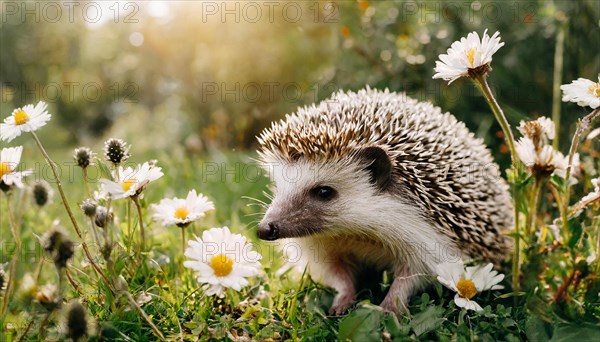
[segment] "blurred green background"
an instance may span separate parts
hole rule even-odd
[[[552,109],[555,56],[558,37],[564,35],[564,51],[557,62],[562,65],[559,82],[568,83],[579,76],[594,80],[600,70],[600,1],[347,1],[244,1],[143,1],[65,2],[3,1],[1,6],[0,57],[1,116],[8,116],[14,107],[43,100],[48,102],[54,118],[41,133],[47,144],[58,147],[86,144],[97,147],[106,137],[120,137],[134,144],[136,151],[175,151],[192,154],[221,149],[253,150],[256,146],[255,136],[271,122],[303,105],[324,99],[339,89],[359,89],[366,85],[406,92],[413,97],[430,101],[457,116],[489,144],[503,165],[508,161],[499,130],[484,100],[469,81],[462,79],[451,85],[431,78],[437,55],[445,52],[452,42],[472,31],[499,30],[506,45],[494,56],[491,83],[513,126],[525,117],[550,116]],[[585,110],[573,104],[562,104],[561,146],[564,153],[576,120]]]

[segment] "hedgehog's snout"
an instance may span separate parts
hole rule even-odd
[[[273,241],[278,239],[280,234],[280,230],[279,225],[275,222],[261,222],[258,227],[258,237],[263,240]]]

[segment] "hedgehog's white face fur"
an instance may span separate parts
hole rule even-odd
[[[301,159],[292,163],[281,160],[274,160],[264,164],[274,183],[273,193],[274,198],[259,227],[259,236],[264,239],[271,240],[282,238],[300,237],[317,234],[334,236],[339,234],[348,235],[348,226],[356,226],[355,234],[367,234],[370,227],[362,227],[360,208],[372,208],[373,200],[378,198],[378,190],[370,180],[369,172],[358,157],[342,161],[316,163]]]
[[[274,124],[259,137],[261,161],[273,181],[273,200],[258,227],[258,235],[262,239],[294,238],[309,250],[319,249],[319,257],[308,261],[311,275],[339,291],[330,312],[340,314],[354,301],[359,268],[387,269],[393,272],[395,279],[382,305],[386,309],[398,312],[408,298],[423,282],[423,275],[430,274],[438,263],[459,257],[479,258],[499,262],[510,250],[510,240],[500,232],[509,229],[512,221],[512,210],[506,182],[497,175],[485,171],[498,168],[481,140],[475,138],[460,121],[428,103],[419,102],[400,94],[367,89],[357,92],[339,93],[317,105],[302,108],[282,121]]]

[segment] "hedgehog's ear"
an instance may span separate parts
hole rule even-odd
[[[371,183],[375,185],[380,190],[386,190],[391,183],[392,168],[392,164],[390,159],[386,152],[382,148],[376,147],[367,147],[362,149],[357,153],[357,157],[361,159],[364,162],[365,168],[370,174],[371,178]]]

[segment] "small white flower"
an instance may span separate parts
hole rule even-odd
[[[568,161],[561,152],[554,150],[552,146],[548,145],[541,146],[540,148],[536,149],[533,141],[527,137],[522,137],[515,145],[516,152],[520,160],[529,167],[532,172],[543,174],[547,172],[552,175],[552,173],[564,178],[567,166],[568,166]]]
[[[102,190],[110,195],[113,200],[139,195],[146,188],[147,184],[163,176],[163,174],[160,167],[150,166],[146,161],[144,164],[135,166],[137,168],[126,167],[128,168],[119,167],[113,175],[117,182],[106,179],[100,179],[103,185],[103,189]]]
[[[222,228],[213,228],[203,232],[202,239],[190,240],[184,255],[194,260],[188,260],[183,263],[185,267],[192,269],[198,273],[198,282],[211,285],[205,294],[223,296],[225,288],[231,288],[238,291],[249,284],[247,277],[259,275],[261,267],[259,260],[263,257],[257,252],[252,250],[252,246],[245,237],[239,234],[232,234],[226,226]]]
[[[598,108],[600,105],[600,73],[598,76],[599,82],[594,82],[584,78],[579,78],[571,83],[563,85],[560,87],[563,92],[562,102],[576,102],[580,106],[588,106],[594,109]]]
[[[545,117],[541,117],[537,119],[532,121],[521,121],[518,129],[522,135],[527,137],[532,138],[530,135],[534,134],[539,132],[539,135],[545,136],[548,140],[553,140],[555,136],[555,125],[553,121],[549,118]]]
[[[22,145],[17,147],[7,148],[3,148],[0,152],[0,180],[9,186],[14,185],[20,188],[23,188],[22,177],[32,174],[32,170],[20,171],[15,171],[17,167],[20,162],[22,151]]]
[[[197,194],[195,190],[190,190],[186,199],[172,198],[174,199],[162,199],[159,204],[151,205],[154,212],[153,218],[162,221],[162,225],[176,225],[180,227],[184,227],[204,216],[206,211],[214,209],[214,204],[201,194]]]
[[[504,274],[499,274],[493,269],[493,265],[490,263],[484,266],[480,265],[471,267],[465,267],[462,261],[458,262],[449,262],[441,264],[437,266],[438,281],[446,287],[456,292],[454,299],[457,306],[465,308],[469,310],[481,311],[482,309],[480,305],[471,299],[476,296],[477,293],[488,290],[504,289],[502,285],[498,285],[504,278]]]
[[[441,54],[436,62],[434,79],[441,78],[451,83],[461,77],[469,75],[469,71],[482,66],[486,66],[491,63],[493,54],[505,44],[500,42],[499,32],[497,32],[491,37],[488,36],[486,29],[481,40],[477,32],[470,32],[466,38],[462,37],[460,41],[455,41],[447,51],[447,54]]]
[[[41,100],[35,107],[30,104],[23,107],[15,109],[9,117],[5,118],[4,123],[0,123],[0,140],[9,142],[19,136],[24,132],[32,132],[42,127],[51,119],[51,115],[46,111],[47,104]]]

